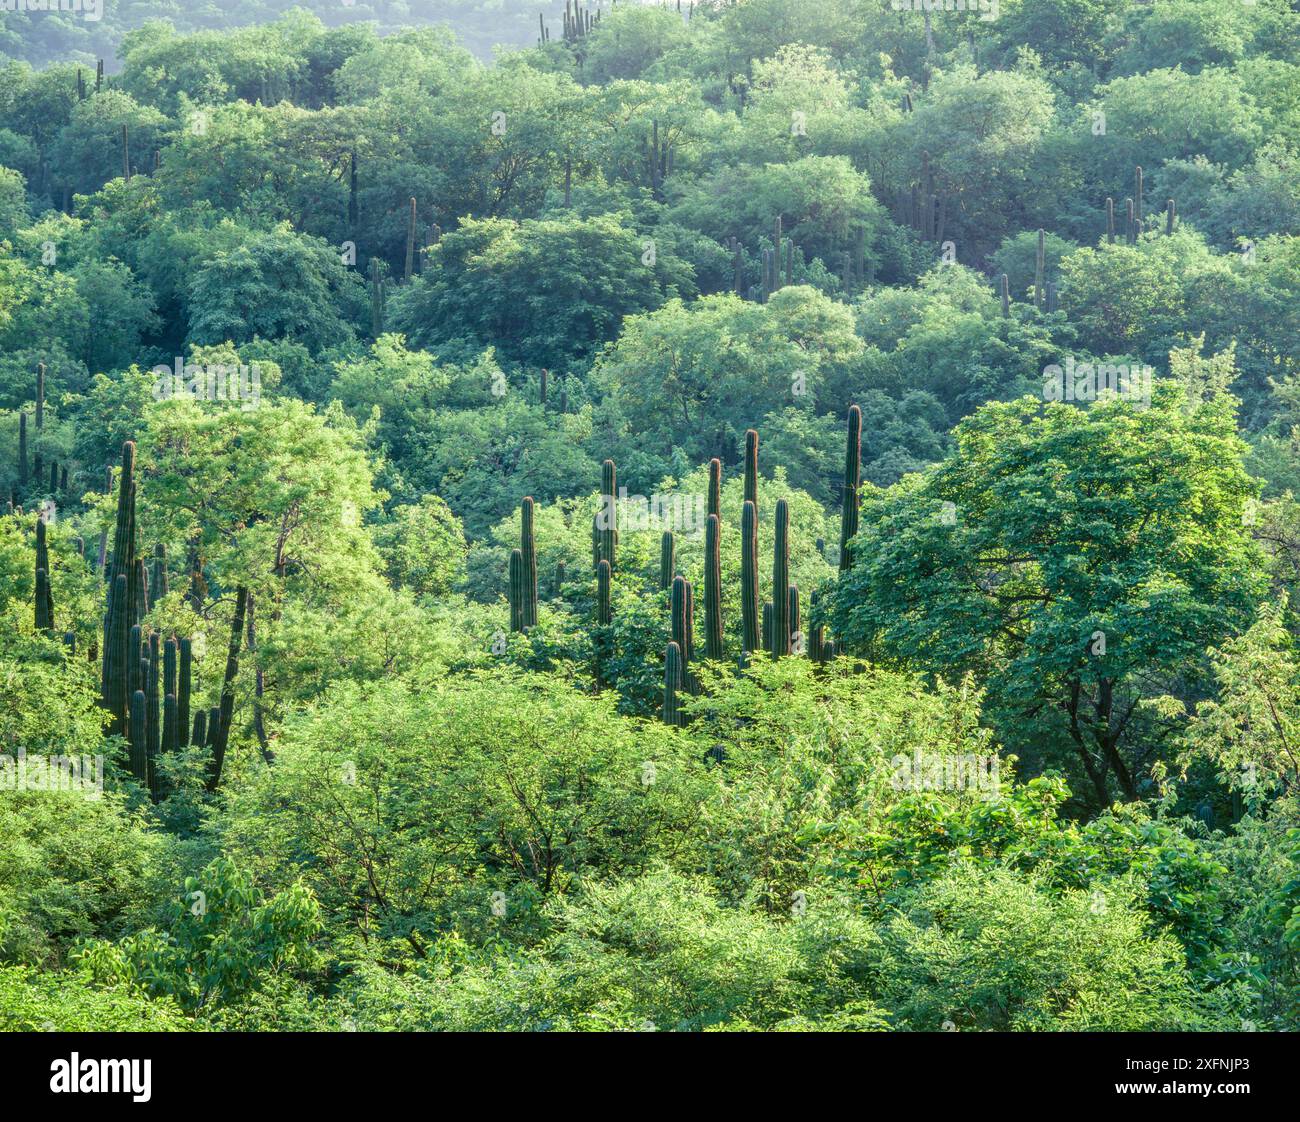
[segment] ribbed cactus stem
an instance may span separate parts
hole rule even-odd
[[[721,496],[722,466],[720,458],[712,458],[709,463],[708,488],[706,514],[721,516]]]
[[[190,728],[190,717],[192,693],[192,670],[193,662],[192,641],[189,637],[180,639],[179,648],[179,679],[177,689],[178,717],[178,736],[184,736]]]
[[[744,479],[743,501],[752,502],[757,510],[758,462],[759,436],[756,430],[750,429],[745,432]]]
[[[35,627],[39,631],[48,633],[52,631],[53,623],[50,608],[51,598],[47,570],[43,567],[37,567],[35,575]]]
[[[166,547],[159,542],[154,548],[150,586],[151,599],[155,603],[163,598],[168,593],[168,582],[166,560]]]
[[[207,740],[207,712],[201,709],[194,714],[192,730],[190,736],[190,745],[201,747],[205,745]]]
[[[414,267],[417,217],[417,201],[412,196],[409,200],[408,217],[408,223],[404,269],[404,280],[408,282],[412,279]]]
[[[1113,197],[1107,197],[1106,202],[1107,226],[1107,240],[1108,244],[1114,244],[1116,235],[1115,230],[1115,207]]]
[[[848,409],[847,438],[843,482],[839,570],[844,573],[852,567],[851,543],[859,528],[859,515],[862,417],[860,407],[855,404]]]
[[[1135,244],[1137,239],[1137,228],[1135,206],[1132,198],[1125,199],[1126,207],[1126,242],[1130,245]]]
[[[604,627],[612,622],[611,585],[612,571],[608,561],[602,558],[597,570],[597,623]]]
[[[826,661],[824,626],[817,619],[820,600],[820,590],[814,590],[811,599],[810,625],[807,631],[808,638],[807,651],[809,658],[814,662],[820,664]]]
[[[792,584],[789,591],[788,606],[790,633],[790,653],[798,655],[803,653],[803,645],[799,593],[797,586]]]
[[[747,654],[760,649],[760,636],[758,550],[757,519],[755,504],[751,501],[743,503],[741,532],[742,544],[742,585],[741,592],[743,649]]]
[[[789,568],[789,512],[787,500],[782,499],[777,502],[775,510],[773,567],[773,644],[771,649],[775,658],[789,653],[790,629],[789,593],[790,589]]]
[[[178,688],[177,680],[178,658],[178,644],[174,638],[168,638],[163,646],[163,680],[162,687],[164,698],[167,694],[176,695]]]
[[[1134,213],[1136,231],[1140,232],[1143,219],[1144,175],[1142,167],[1139,165],[1135,167],[1135,180]]]
[[[675,642],[669,642],[666,647],[662,717],[663,723],[680,727],[682,721],[679,705],[679,692],[683,686],[683,674],[684,670],[679,645]]]
[[[675,537],[672,531],[663,531],[661,538],[661,543],[659,577],[659,591],[668,591],[671,587],[675,572],[676,565],[675,554]]]
[[[762,624],[763,632],[763,648],[770,653],[772,649],[773,637],[773,605],[771,601],[766,601],[763,606],[763,620]]]
[[[140,782],[147,782],[148,768],[146,721],[146,697],[143,691],[137,690],[131,695],[129,722],[128,726],[130,747],[130,769],[133,776]]]
[[[1037,233],[1037,239],[1034,288],[1035,292],[1035,306],[1041,309],[1044,305],[1045,255],[1045,232],[1040,228]]]
[[[163,752],[174,752],[178,747],[178,703],[175,694],[167,694],[164,699],[164,713],[161,748]]]
[[[523,577],[523,587],[522,616],[524,628],[535,626],[537,622],[537,600],[538,596],[537,575],[537,563],[534,521],[534,502],[532,497],[524,497],[521,506],[521,550],[524,564]]]
[[[600,532],[599,547],[599,559],[607,561],[612,572],[617,568],[616,552],[617,546],[617,474],[614,460],[606,459],[602,465],[601,510],[598,515],[598,527]]]
[[[524,599],[525,565],[522,551],[517,548],[511,551],[509,566],[509,598],[510,620],[509,624],[511,632],[520,632],[524,630]]]
[[[719,660],[724,657],[722,590],[720,550],[721,534],[721,522],[718,514],[712,513],[707,516],[705,532],[705,554],[704,558],[705,590],[706,655],[710,659]]]

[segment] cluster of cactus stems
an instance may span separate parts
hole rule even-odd
[[[521,538],[520,547],[512,551],[510,562],[510,626],[512,631],[524,631],[537,624],[538,584],[534,520],[535,506],[534,501],[530,495],[521,502]],[[557,584],[557,593],[564,576],[561,572]]]
[[[920,177],[911,187],[909,223],[918,233],[924,242],[942,243],[946,225],[946,196],[936,193],[934,174],[928,151],[923,151]]]
[[[826,663],[836,656],[836,643],[827,639],[817,612],[819,593],[813,592],[813,617],[805,649],[800,594],[790,575],[790,514],[788,501],[780,498],[774,506],[772,600],[761,605],[758,552],[758,433],[751,429],[745,435],[741,541],[741,666],[754,651],[765,650],[774,658],[806,654],[816,663]],[[680,695],[699,693],[699,680],[690,668],[696,657],[694,637],[694,595],[691,582],[676,571],[676,538],[672,531],[664,530],[660,542],[658,589],[669,592],[670,641],[666,644],[662,720],[671,725],[683,724]],[[721,567],[721,461],[715,457],[708,465],[707,512],[704,539],[704,657],[714,662],[726,658]],[[612,459],[602,465],[601,511],[592,522],[592,546],[596,575],[596,624],[604,630],[613,622],[611,591],[616,545],[616,470]],[[536,609],[536,549],[532,498],[524,498],[521,514],[521,546],[510,553],[510,615],[512,631],[525,630]],[[840,572],[852,567],[852,542],[859,529],[862,414],[855,404],[848,414],[840,541]],[[595,665],[597,688],[605,686],[605,639],[602,635]],[[558,565],[554,592],[559,596],[564,582],[564,565]],[[819,539],[816,547],[823,552],[826,543]]]
[[[137,555],[135,444],[127,441],[123,449],[111,564],[106,564],[106,536],[102,536],[100,550],[108,581],[101,667],[101,703],[109,714],[109,732],[127,737],[130,747],[130,765],[133,776],[148,788],[156,801],[163,793],[157,766],[158,753],[178,750],[187,743],[210,749],[208,786],[211,791],[218,785],[232,720],[239,648],[250,597],[246,588],[238,588],[230,648],[219,706],[196,716],[191,728],[193,650],[190,638],[164,637],[156,630],[146,632],[143,621],[151,605],[151,584],[154,604],[168,591],[165,547],[159,545],[153,550],[151,582],[145,558]],[[52,606],[47,611],[52,626]]]

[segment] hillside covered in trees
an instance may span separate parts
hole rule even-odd
[[[0,12],[0,937],[0,1028],[11,1030],[1175,1030],[1282,1031],[1300,1024],[1300,16],[1283,0],[1002,0],[951,12],[880,0],[698,0],[692,5],[490,3],[157,5],[121,0],[93,22],[74,12]]]

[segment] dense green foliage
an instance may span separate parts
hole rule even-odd
[[[0,13],[0,865],[0,1029],[136,1030],[1296,1030],[1300,1005],[1300,19],[1282,0],[1004,1],[998,13],[895,10],[879,0],[708,0],[581,9],[551,2],[173,5],[109,1],[102,22],[66,13]],[[51,789],[72,760],[93,762],[91,789]]]

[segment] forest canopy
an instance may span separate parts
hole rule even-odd
[[[103,11],[0,11],[0,835],[0,1028],[77,1030],[1285,1031],[1300,1028],[1300,22],[1284,0],[1013,0],[956,11],[878,0],[697,0],[692,4],[445,0],[213,5],[105,0]]]

